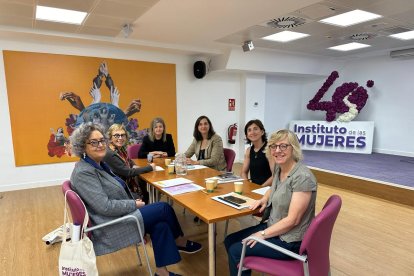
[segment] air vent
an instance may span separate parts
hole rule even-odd
[[[302,25],[306,23],[306,20],[302,18],[298,17],[283,17],[279,18],[273,19],[268,22],[267,21],[267,26],[275,28],[283,28],[281,29],[293,28]]]
[[[350,36],[349,35],[349,39],[353,40],[354,41],[360,41],[372,39],[378,36],[377,34],[371,33],[361,33],[357,34],[354,34]]]

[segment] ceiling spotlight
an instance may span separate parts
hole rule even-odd
[[[125,24],[124,26],[123,24],[122,30],[121,30],[125,38],[128,38],[133,31],[132,25],[130,24]]]
[[[251,41],[245,41],[243,45],[242,46],[243,51],[245,52],[252,51],[254,48],[253,42]]]

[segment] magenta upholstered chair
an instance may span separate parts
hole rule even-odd
[[[76,192],[71,189],[71,182],[68,180],[63,182],[62,188],[63,194],[66,194],[66,198],[71,214],[73,223],[76,224],[83,225],[84,220],[85,216],[85,206],[82,200]],[[135,220],[137,224],[138,231],[137,232],[141,241],[144,241],[143,234],[139,222],[137,218],[131,215],[127,215],[108,222],[93,226],[89,220],[88,226],[84,229],[85,233],[91,234],[93,230],[94,230],[118,223],[122,223],[126,220]],[[150,276],[152,276],[152,272],[147,252],[145,246],[143,246],[143,249],[146,260],[148,271]],[[140,267],[142,264],[138,248],[138,244],[135,245],[139,263]]]
[[[299,255],[263,240],[252,237],[247,238],[246,241],[252,239],[292,257],[296,260],[279,260],[267,258],[251,256],[244,257],[246,244],[244,243],[240,262],[238,275],[241,275],[242,267],[254,270],[271,275],[296,276],[300,275],[323,276],[329,275],[330,269],[329,250],[332,231],[335,222],[341,207],[342,202],[340,197],[336,195],[332,195],[327,201],[319,214],[314,218],[305,234],[300,247]]]
[[[232,169],[236,154],[234,150],[226,148],[224,148],[224,155],[226,162],[227,166],[226,168],[227,172],[231,172],[232,170]]]
[[[134,144],[127,147],[127,153],[129,158],[132,159],[136,159],[138,158],[138,154],[141,147],[141,144]]]

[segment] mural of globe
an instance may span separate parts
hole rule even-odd
[[[105,132],[112,124],[116,123],[120,124],[127,125],[128,121],[126,116],[122,110],[115,106],[111,104],[107,103],[96,103],[90,105],[83,110],[82,111],[77,118],[76,122],[75,127],[77,127],[81,124],[87,122],[91,122],[100,124],[105,128]]]

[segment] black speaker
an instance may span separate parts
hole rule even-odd
[[[193,66],[194,76],[199,79],[203,78],[206,74],[206,65],[204,61],[196,61]]]

